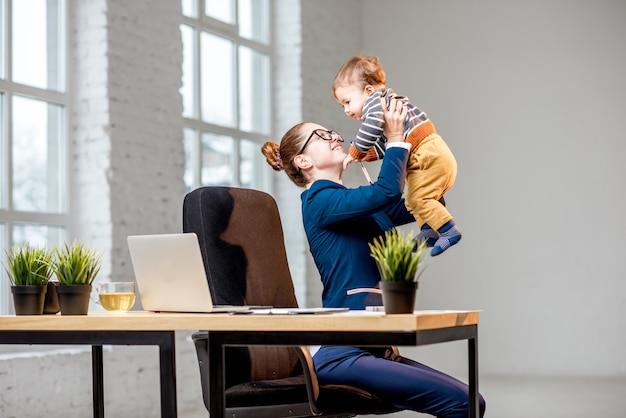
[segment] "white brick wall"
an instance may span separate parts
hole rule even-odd
[[[72,210],[75,214],[72,235],[103,252],[103,265],[99,280],[131,280],[133,276],[125,239],[129,234],[176,232],[181,230],[184,159],[180,94],[182,53],[179,28],[181,11],[179,1],[71,0],[68,5],[70,26],[71,76],[69,82],[75,110],[70,119],[72,186]],[[91,351],[83,347],[51,353],[46,349],[37,353],[18,345],[13,351],[21,354],[4,354],[0,359],[0,417],[82,417],[91,415]],[[159,417],[158,352],[157,347],[111,347],[105,354],[105,412],[112,417]],[[177,380],[180,417],[192,410],[203,409],[199,377],[194,349],[187,333],[178,333],[177,338]]]
[[[19,355],[9,354],[0,356],[0,417],[5,418],[73,418],[92,417],[91,351],[89,347],[65,348],[39,353],[31,352]],[[160,416],[158,347],[116,346],[103,349],[105,413],[107,417],[143,418]],[[180,417],[191,416],[194,412],[204,410],[198,369],[193,346],[184,334],[177,335],[176,357],[178,410]]]
[[[125,238],[131,234],[176,232],[181,230],[181,205],[184,192],[183,176],[182,103],[179,91],[181,81],[180,2],[145,0],[69,0],[73,77],[69,79],[76,110],[70,117],[72,171],[72,210],[76,217],[71,234],[104,252],[101,279],[130,280],[133,276]],[[304,1],[276,0],[275,121],[276,142],[289,127],[303,120],[314,120],[348,135],[357,128],[343,114],[331,95],[329,86],[340,65],[349,55],[359,52],[360,26],[359,0],[336,2],[329,0]],[[80,348],[49,355],[3,355],[0,359],[0,417],[83,417],[91,414],[91,387],[90,350]],[[158,417],[158,359],[156,347],[111,347],[105,354],[105,412],[112,417]],[[299,190],[283,173],[274,173],[274,191],[281,213],[290,264],[300,305],[314,306],[320,303],[320,280],[311,259],[301,224]],[[195,415],[192,411],[204,410],[194,348],[186,332],[177,335],[177,374],[179,417]]]
[[[184,188],[182,177],[184,169],[184,154],[182,138],[182,101],[180,96],[182,52],[180,46],[180,3],[174,2],[93,0],[71,2],[72,42],[77,54],[71,62],[75,70],[72,85],[77,105],[72,119],[74,171],[81,174],[74,177],[72,201],[76,215],[75,236],[104,251],[104,261],[101,277],[127,281],[133,278],[126,243],[126,236],[139,233],[173,232],[181,229],[180,211]]]
[[[112,276],[116,279],[132,279],[133,275],[128,256],[126,238],[130,234],[149,233],[178,232],[182,229],[181,210],[184,193],[184,155],[182,125],[182,99],[179,92],[182,74],[182,56],[180,31],[181,11],[180,2],[129,1],[117,0],[108,2],[108,91],[110,116],[111,168],[108,174],[111,201],[112,231]]]
[[[107,96],[108,72],[107,53],[107,20],[105,0],[83,1],[70,2],[70,51],[75,53],[70,58],[69,90],[74,103],[74,112],[70,116],[71,159],[70,170],[81,175],[71,175],[72,182],[70,199],[74,216],[74,222],[71,234],[87,244],[103,251],[102,276],[110,276],[111,197],[107,177],[111,164],[110,117],[109,112],[110,102]]]

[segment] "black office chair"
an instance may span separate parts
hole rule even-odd
[[[282,307],[298,307],[287,260],[281,221],[276,203],[270,195],[256,190],[224,187],[204,187],[193,191],[185,196],[183,207],[183,231],[196,233],[199,239],[209,285],[216,304],[240,304]],[[307,347],[282,347],[250,346],[246,347],[228,347],[225,352],[225,400],[226,416],[239,418],[314,417],[346,417],[364,414],[384,414],[399,411],[397,408],[358,388],[340,385],[320,385],[315,374],[312,359]],[[192,336],[198,358],[205,407],[209,408],[208,375],[207,332],[196,332]]]

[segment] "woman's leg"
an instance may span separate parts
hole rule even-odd
[[[325,383],[345,384],[365,389],[401,408],[429,414],[442,418],[467,418],[469,411],[469,401],[467,385],[452,377],[415,361],[398,356],[393,361],[376,357],[372,355],[365,354],[354,357],[344,357],[321,368],[317,372],[320,382]],[[485,403],[481,395],[480,400],[481,418],[484,413]]]

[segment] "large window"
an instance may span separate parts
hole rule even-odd
[[[181,29],[183,44],[183,85],[181,91],[183,98],[185,125],[184,131],[186,159],[185,181],[188,191],[200,186],[217,185],[237,186],[267,190],[268,170],[260,150],[261,144],[270,138],[272,131],[270,12],[271,0],[182,0],[183,22]]]
[[[66,120],[68,97],[66,90],[66,0],[0,0],[0,233],[1,261],[5,262],[5,252],[14,245],[29,243],[36,245],[55,245],[65,240],[68,234],[69,217],[67,165],[68,147]],[[0,288],[0,312],[7,313],[10,307],[9,290],[6,279],[1,281]],[[7,275],[2,267],[0,275]]]

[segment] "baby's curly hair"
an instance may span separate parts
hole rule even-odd
[[[372,56],[364,56],[358,55],[349,59],[340,69],[334,79],[332,85],[332,91],[333,95],[338,87],[353,85],[363,88],[368,85],[372,85],[376,88],[381,88],[386,86],[386,74],[382,66],[378,57]]]
[[[276,171],[284,171],[295,184],[300,187],[305,187],[309,180],[304,176],[302,172],[294,163],[294,159],[298,153],[305,139],[301,128],[308,122],[303,122],[296,125],[287,131],[282,138],[279,145],[274,142],[270,141],[264,143],[261,148],[261,152],[265,157],[268,164]]]

